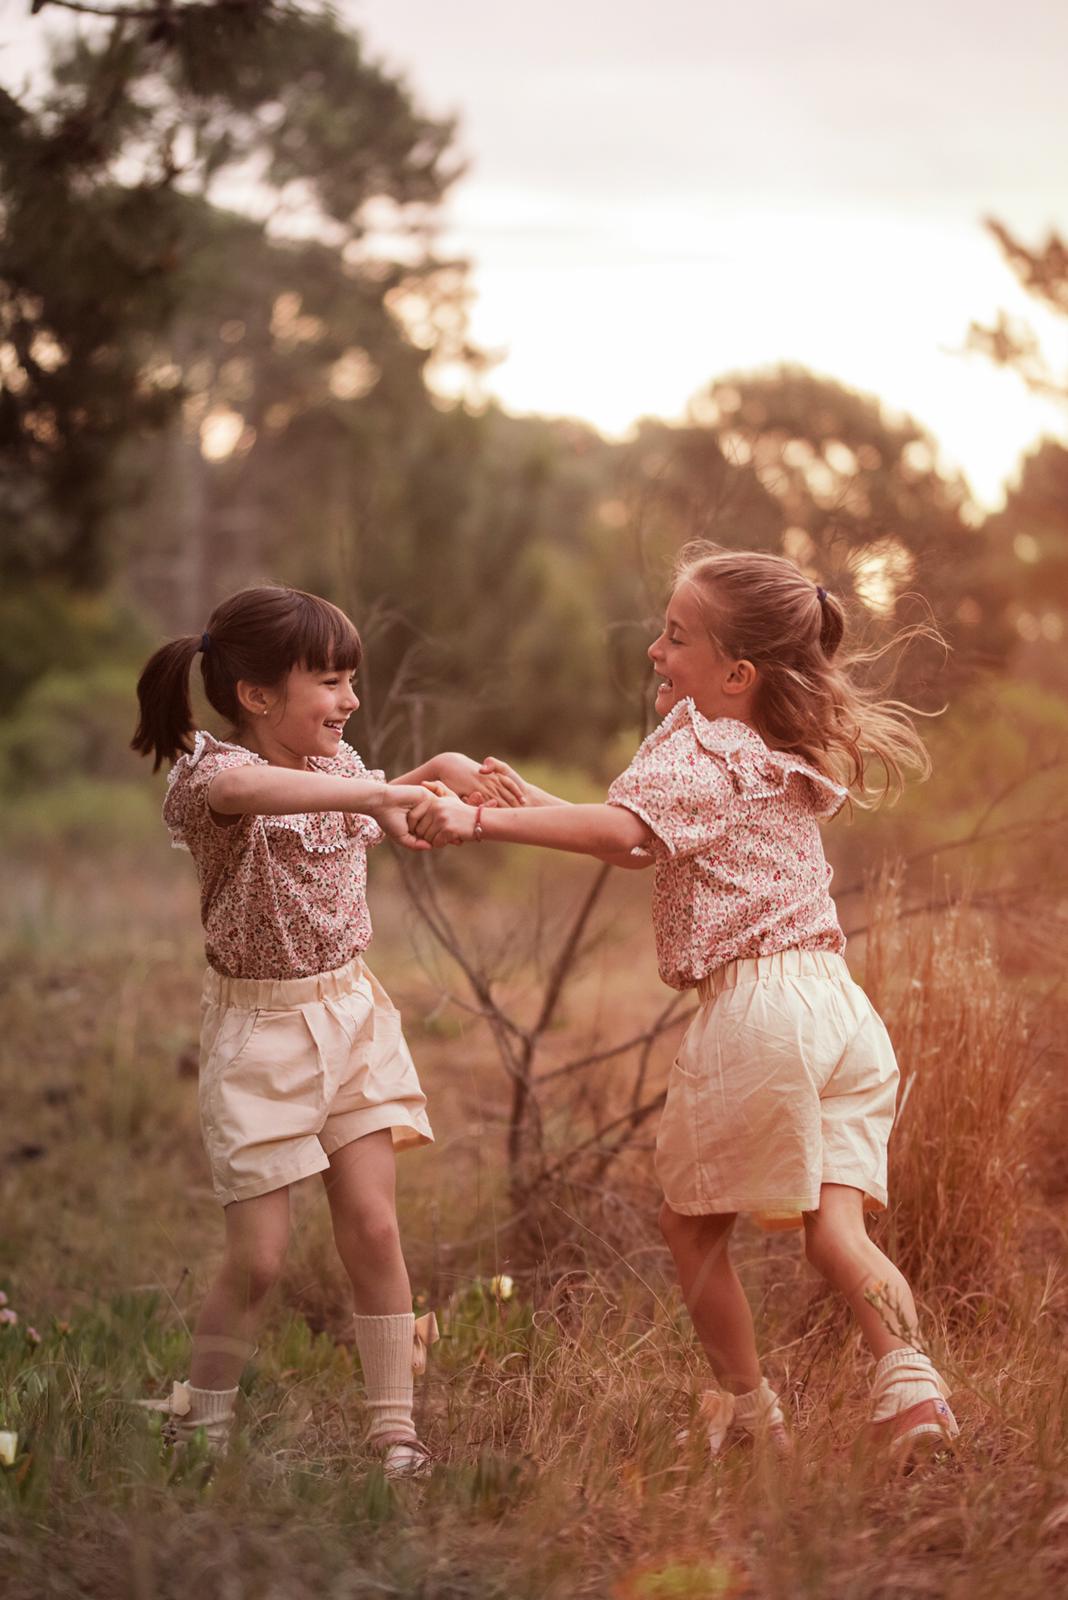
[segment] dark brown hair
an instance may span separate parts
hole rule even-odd
[[[728,551],[702,541],[685,546],[676,559],[673,584],[692,583],[702,600],[709,637],[728,659],[750,661],[759,673],[753,710],[760,734],[771,747],[800,755],[821,771],[848,786],[856,803],[866,807],[900,791],[909,772],[925,778],[930,772],[930,757],[912,721],[916,708],[884,697],[856,680],[859,670],[895,647],[921,637],[944,643],[935,628],[923,625],[907,628],[879,650],[840,652],[846,631],[846,612],[838,598],[809,579],[788,559],[768,553]]]
[[[203,634],[183,636],[159,648],[146,663],[136,686],[141,715],[130,747],[140,754],[155,756],[153,769],[189,750],[194,727],[189,689],[190,666],[200,651],[205,694],[212,707],[236,728],[243,717],[235,686],[242,680],[263,687],[277,687],[298,664],[310,671],[354,672],[362,660],[362,644],[354,624],[338,607],[319,597],[287,586],[269,585],[240,590],[214,609]]]

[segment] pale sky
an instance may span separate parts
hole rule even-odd
[[[616,435],[644,414],[681,418],[690,397],[716,376],[790,360],[875,394],[928,427],[984,503],[996,505],[1021,453],[1045,431],[1068,437],[1066,410],[1030,398],[1016,377],[961,351],[970,321],[991,321],[1000,307],[1028,319],[1044,339],[1056,370],[1068,372],[1068,324],[1044,316],[1018,287],[980,221],[992,213],[1037,245],[1052,227],[1068,234],[1068,6],[1060,0],[899,0],[893,8],[839,0],[765,0],[761,7],[722,7],[699,0],[539,0],[537,7],[460,0],[342,0],[341,11],[363,32],[369,53],[405,75],[428,112],[457,114],[468,169],[446,205],[443,245],[472,261],[472,337],[501,355],[487,386],[511,410],[579,416]],[[35,55],[43,19],[28,19],[24,0],[0,0],[0,79],[13,84]]]
[[[1067,433],[1065,411],[1030,398],[1017,378],[961,352],[971,320],[992,321],[999,307],[1031,319],[1060,371],[1068,370],[1068,327],[1040,314],[1004,265],[980,220],[992,213],[1038,244],[1053,226],[1068,233],[1068,7],[1059,0],[899,0],[893,8],[839,0],[765,0],[761,6],[724,7],[692,0],[544,0],[529,8],[475,0],[346,0],[343,11],[362,27],[371,51],[406,75],[427,110],[458,113],[469,170],[449,201],[446,242],[474,262],[473,335],[504,356],[488,383],[509,409],[578,415],[616,434],[644,413],[679,418],[691,394],[725,372],[791,360],[874,393],[927,426],[985,503],[997,503],[1021,452],[1044,432]]]

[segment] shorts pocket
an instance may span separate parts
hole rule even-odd
[[[263,1014],[258,1010],[248,1011],[230,1008],[223,1015],[210,1050],[209,1063],[214,1072],[226,1071],[234,1064],[250,1042]]]
[[[669,1073],[666,1096],[656,1142],[656,1172],[668,1202],[684,1210],[691,1210],[700,1205],[704,1197],[705,1083],[705,1074],[687,1065],[685,1049],[681,1049]]]
[[[202,1123],[205,1127],[214,1126],[216,1090],[222,1076],[233,1067],[251,1042],[261,1018],[260,1010],[247,1011],[232,1007],[224,1011],[209,1046],[206,1037],[202,1043],[203,1054],[200,1067],[198,1099]]]

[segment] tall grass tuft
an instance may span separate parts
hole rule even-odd
[[[1036,1200],[1027,1180],[1040,1095],[1033,1002],[998,971],[987,922],[963,901],[939,913],[910,918],[900,915],[897,881],[888,871],[875,887],[864,969],[864,985],[891,1032],[902,1073],[890,1166],[891,1208],[879,1231],[881,1243],[918,1289],[959,1310],[964,1319],[1007,1312],[1030,1269],[1022,1254],[1029,1216]]]

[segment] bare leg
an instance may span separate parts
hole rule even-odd
[[[264,1301],[281,1270],[289,1238],[289,1189],[285,1187],[252,1199],[232,1203],[225,1208],[226,1250],[223,1264],[202,1306],[194,1332],[190,1382],[199,1388],[221,1390],[235,1387],[248,1358],[239,1347],[253,1345]],[[230,1352],[221,1346],[232,1340],[236,1348]]]
[[[823,1184],[818,1211],[805,1214],[806,1253],[809,1261],[832,1288],[845,1295],[867,1344],[877,1360],[896,1349],[907,1347],[915,1339],[918,1321],[912,1291],[902,1274],[868,1236],[864,1224],[862,1191],[845,1185]],[[864,1298],[869,1292],[878,1295],[877,1305]]]
[[[697,1334],[720,1385],[735,1395],[749,1394],[762,1383],[750,1306],[729,1256],[729,1238],[736,1214],[689,1216],[675,1212],[665,1202],[660,1213],[660,1227],[673,1256],[683,1295]]]
[[[386,1128],[345,1145],[330,1158],[330,1168],[322,1175],[330,1205],[336,1247],[351,1282],[358,1314],[379,1316],[411,1312],[411,1290],[400,1241],[395,1202],[395,1161],[391,1132]]]

